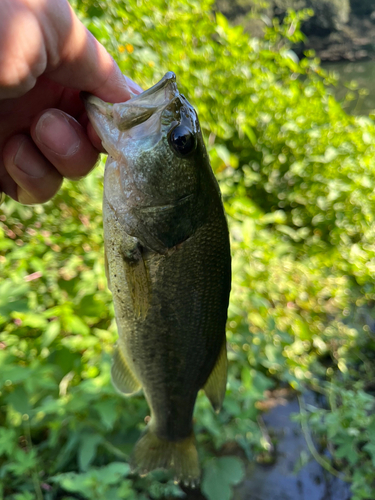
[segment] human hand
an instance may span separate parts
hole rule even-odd
[[[140,87],[123,75],[114,61],[104,48],[88,31],[78,19],[66,0],[0,0],[0,191],[25,204],[42,203],[52,198],[61,186],[63,177],[77,179],[87,174],[96,163],[102,145],[89,123],[79,96],[80,91],[84,90],[110,102],[120,102],[128,100],[132,94],[141,92]]]

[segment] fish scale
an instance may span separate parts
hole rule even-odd
[[[116,388],[126,396],[142,389],[150,408],[151,418],[143,434],[135,446],[132,461],[134,468],[143,474],[160,467],[173,469],[176,479],[192,486],[197,484],[200,474],[192,420],[197,393],[202,387],[216,411],[221,408],[225,392],[227,367],[225,333],[230,286],[230,253],[228,229],[219,189],[211,169],[195,110],[178,91],[173,73],[169,73],[155,86],[125,103],[110,105],[93,96],[83,97],[89,117],[109,154],[105,171],[104,185],[103,220],[108,282],[113,295],[119,337],[112,366],[112,379]]]

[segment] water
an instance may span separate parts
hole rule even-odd
[[[263,465],[254,461],[244,462],[246,470],[246,476],[243,482],[235,488],[231,500],[351,500],[350,485],[327,472],[312,457],[300,425],[291,419],[291,414],[299,414],[299,405],[296,397],[281,397],[275,400],[276,404],[271,410],[263,414],[263,420],[267,433],[272,436],[276,448],[275,461],[271,464]],[[185,500],[207,500],[199,489],[194,490],[183,488],[186,493]],[[309,391],[304,395],[305,403],[316,405],[320,405],[315,394]],[[300,461],[302,455],[304,457],[303,466]],[[223,500],[219,498],[214,500]]]
[[[322,65],[325,70],[336,72],[340,78],[340,82],[335,93],[338,100],[341,101],[344,99],[345,95],[348,90],[344,84],[353,80],[357,82],[360,88],[367,89],[369,95],[360,97],[349,103],[345,103],[345,109],[349,112],[356,115],[367,115],[371,112],[375,112],[375,61],[371,60],[367,61],[363,61],[349,62],[345,61],[337,62],[324,62]]]
[[[311,456],[299,423],[294,422],[290,418],[292,414],[299,413],[298,399],[294,398],[281,405],[277,406],[264,415],[264,421],[269,432],[273,433],[277,439],[277,460],[271,465],[249,464],[245,481],[237,487],[233,500],[347,500],[351,498],[349,485],[328,473]],[[304,400],[315,404],[315,397],[313,393],[307,393]],[[307,463],[302,467],[298,466],[299,458],[303,455],[307,458]]]

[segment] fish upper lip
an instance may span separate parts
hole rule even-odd
[[[136,125],[148,120],[153,114],[161,110],[173,100],[180,96],[176,83],[176,77],[174,73],[170,71],[165,74],[163,78],[152,87],[126,101],[127,102],[110,104],[97,97],[86,92],[80,93],[90,120],[99,121],[101,116],[113,121],[121,130],[129,129]],[[99,122],[97,127],[101,128]]]
[[[173,92],[175,96],[179,95],[176,84],[176,76],[171,70],[165,74],[163,78],[153,86],[141,93],[122,103],[117,103],[111,104],[104,101],[98,97],[85,91],[81,92],[81,97],[86,107],[91,104],[95,106],[102,115],[113,116],[111,111],[115,105],[138,107],[141,108],[155,108],[155,110],[160,107],[156,105],[151,105],[147,103],[148,98],[153,96],[172,83]]]
[[[153,86],[141,93],[137,95],[130,100],[132,104],[137,101],[142,100],[151,96],[163,89],[168,85],[171,83],[175,84],[176,80],[176,74],[171,71],[170,71],[165,74],[163,78]]]

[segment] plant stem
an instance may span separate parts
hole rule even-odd
[[[32,473],[32,479],[37,499],[38,500],[43,500],[43,494],[40,485],[38,470],[36,464],[33,468]],[[23,419],[23,426],[26,439],[30,453],[33,449],[33,445],[32,443],[31,434],[29,420],[29,416],[27,414],[27,419]]]
[[[305,404],[302,395],[297,395],[299,403],[301,417],[301,427],[309,450],[314,459],[326,470],[331,474],[347,482],[351,482],[351,478],[344,474],[336,470],[317,450],[314,444],[308,427],[307,420],[307,414]]]
[[[124,453],[111,443],[109,441],[105,440],[100,443],[108,450],[108,451],[116,456],[121,459],[127,462],[129,461],[129,457],[128,455]]]

